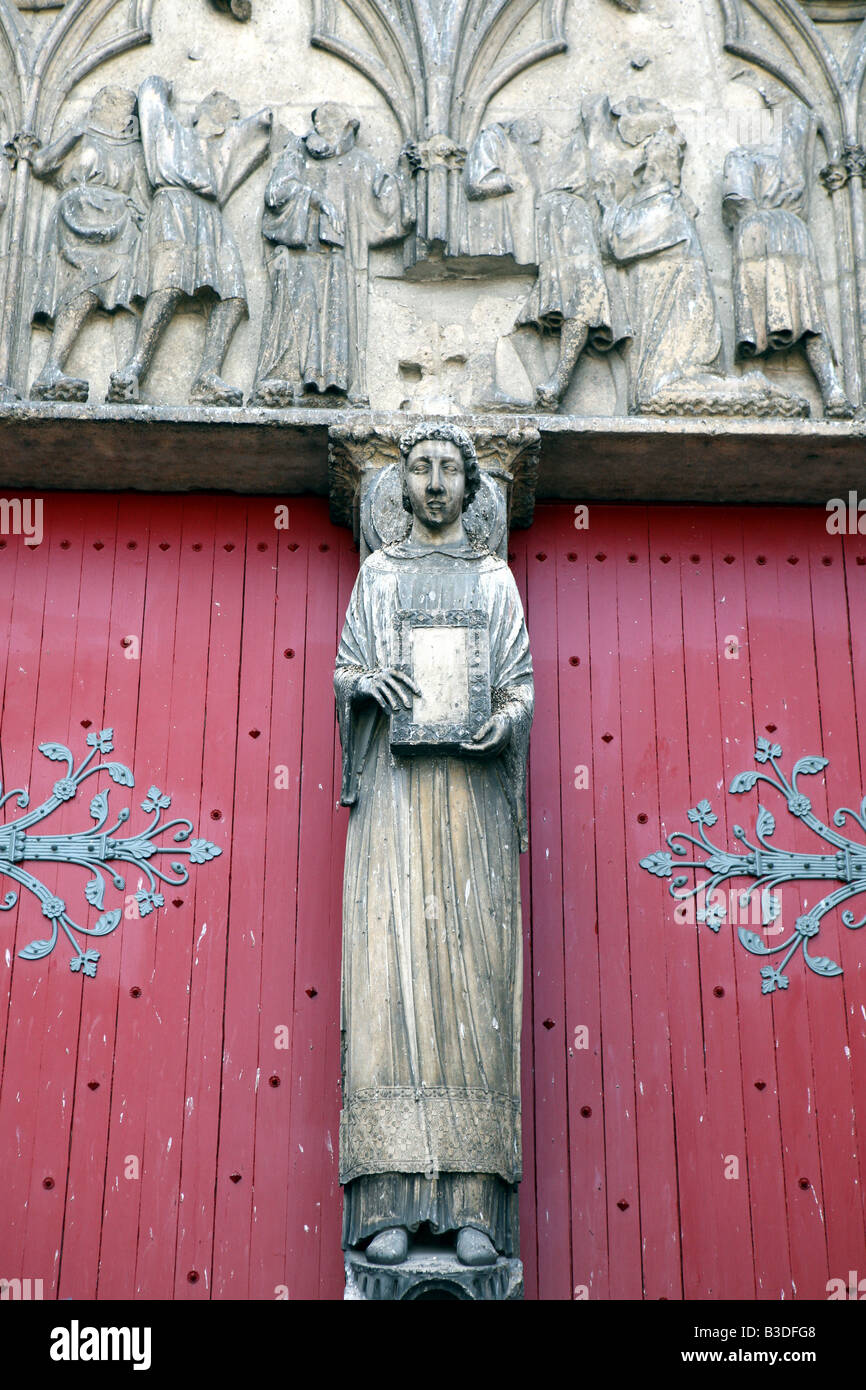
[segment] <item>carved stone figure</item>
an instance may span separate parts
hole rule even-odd
[[[32,162],[34,176],[51,181],[61,192],[47,228],[32,316],[34,322],[54,327],[46,362],[31,388],[33,399],[83,401],[89,396],[89,381],[64,375],[64,363],[92,311],[133,308],[135,259],[145,211],[147,189],[139,137],[135,93],[120,87],[105,87],[95,96],[84,124],[69,126],[58,139],[35,155]]]
[[[213,92],[200,103],[188,125],[171,110],[172,86],[156,75],[143,81],[138,97],[142,144],[153,197],[143,229],[136,274],[135,294],[145,302],[132,356],[121,371],[112,374],[107,400],[115,402],[138,401],[140,382],[149,369],[158,341],[184,297],[207,296],[213,303],[209,313],[203,356],[189,397],[192,404],[242,405],[242,392],[221,380],[220,372],[234,332],[248,311],[241,257],[220,211],[232,193],[266,157],[272,117],[265,109],[241,121],[237,104],[223,93]]]
[[[623,343],[631,334],[616,281],[606,279],[597,233],[598,207],[591,183],[588,154],[582,126],[580,122],[555,161],[537,205],[538,278],[516,323],[536,326],[541,332],[561,331],[559,360],[553,376],[536,388],[537,405],[554,410],[567,388],[581,352],[589,341],[596,350],[606,351]]]
[[[468,152],[463,172],[465,195],[465,224],[461,230],[457,248],[458,253],[474,257],[510,257],[517,266],[536,266],[538,254],[536,240],[536,203],[538,192],[541,125],[538,121],[520,119],[502,123],[498,122],[482,129]]]
[[[339,1170],[345,1189],[343,1248],[368,1242],[365,1259],[373,1265],[401,1264],[409,1251],[409,1234],[427,1222],[433,1232],[456,1231],[456,1258],[466,1266],[484,1266],[518,1250],[517,1185],[521,1175],[519,1060],[522,973],[518,855],[526,846],[525,767],[533,702],[532,666],[520,600],[507,564],[467,539],[461,514],[480,483],[474,446],[465,431],[446,423],[420,426],[400,439],[404,505],[413,517],[408,537],[374,552],[363,564],[350,602],[337,659],[335,682],[343,756],[342,803],[351,807],[346,850],[343,922],[343,1101]]]
[[[816,252],[807,223],[810,156],[814,131],[814,118],[801,103],[790,99],[782,105],[783,126],[779,148],[740,147],[727,154],[724,167],[723,211],[733,231],[733,290],[737,355],[745,359],[801,344],[820,388],[826,416],[849,417],[854,413],[840,380],[828,322]]]
[[[304,398],[307,405],[326,392],[348,395],[353,404],[367,404],[366,369],[369,249],[401,238],[408,228],[398,179],[355,145],[360,121],[336,103],[324,103],[312,112],[313,129],[301,140],[292,137],[279,158],[267,186],[262,224],[270,283],[270,302],[264,325],[253,402],[273,406],[289,405]]]
[[[707,375],[722,375],[722,337],[716,301],[695,223],[696,209],[681,187],[681,172],[685,146],[685,138],[660,129],[647,141],[633,190],[618,204],[607,203],[604,226],[614,258],[628,268],[629,308],[634,338],[632,372],[634,409],[650,408],[658,397],[705,383]]]

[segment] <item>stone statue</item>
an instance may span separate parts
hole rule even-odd
[[[632,410],[642,411],[684,403],[702,391],[715,392],[724,373],[722,332],[714,292],[695,223],[696,209],[680,185],[686,139],[662,127],[647,139],[631,190],[620,203],[615,201],[612,182],[601,181],[599,196],[605,211],[603,229],[615,260],[628,268],[629,312],[633,335],[631,354]]]
[[[463,171],[463,184],[466,197],[464,220],[457,247],[458,253],[474,257],[510,257],[517,266],[537,265],[536,219],[542,127],[537,120],[516,119],[509,122],[495,123],[481,130],[468,152]]]
[[[485,1266],[518,1252],[517,1185],[521,1175],[519,1060],[522,985],[519,853],[526,848],[525,769],[533,704],[532,664],[520,600],[507,563],[468,541],[461,515],[481,481],[474,446],[464,430],[442,423],[421,425],[400,439],[404,505],[413,517],[408,537],[372,553],[361,568],[350,603],[337,658],[335,685],[343,753],[342,803],[351,807],[344,879],[342,1010],[343,1064],[340,1171],[345,1190],[343,1245],[348,1250],[367,1242],[366,1260],[375,1265],[401,1264],[409,1252],[409,1235],[426,1222],[434,1233],[456,1231],[456,1258],[465,1266]]]
[[[270,284],[270,301],[264,325],[252,403],[273,406],[318,403],[321,395],[347,395],[353,405],[367,404],[366,369],[369,249],[400,239],[409,230],[398,179],[355,145],[360,121],[336,103],[323,103],[312,112],[313,128],[301,141],[292,136],[276,163],[266,190],[262,226]]]
[[[32,386],[31,397],[43,400],[86,401],[89,395],[89,381],[64,375],[65,362],[84,325],[94,310],[132,310],[136,254],[148,196],[139,137],[135,92],[114,86],[103,88],[93,100],[84,123],[72,125],[32,159],[33,175],[53,183],[60,195],[47,228],[32,316],[34,323],[54,327],[46,362]]]
[[[541,332],[560,331],[559,359],[553,375],[536,388],[536,403],[543,408],[555,410],[566,391],[579,358],[587,342],[601,352],[621,345],[631,335],[616,279],[607,282],[598,237],[599,210],[592,185],[586,141],[580,120],[547,174],[537,208],[538,278],[516,323],[533,325]]]
[[[243,393],[222,380],[220,374],[233,334],[248,312],[241,256],[223,220],[221,209],[233,192],[266,157],[272,118],[265,109],[241,121],[237,104],[223,93],[213,92],[199,104],[189,125],[177,118],[171,106],[172,88],[161,77],[151,76],[142,83],[138,100],[142,142],[153,198],[142,233],[136,274],[135,295],[145,302],[132,356],[122,370],[112,374],[107,400],[114,402],[137,402],[141,378],[145,377],[162,334],[184,297],[207,296],[211,301],[203,355],[190,395],[191,404],[241,406]]]
[[[724,167],[723,212],[733,231],[733,288],[736,348],[739,357],[749,358],[802,345],[820,389],[826,416],[846,418],[854,413],[838,375],[815,248],[808,226],[809,154],[814,133],[814,119],[802,103],[788,99],[781,110],[784,121],[779,148],[740,147],[727,154]]]

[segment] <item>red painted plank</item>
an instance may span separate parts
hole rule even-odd
[[[545,1300],[572,1298],[569,1164],[568,1160],[567,1045],[564,982],[562,883],[561,776],[558,741],[559,697],[557,646],[557,552],[561,522],[555,508],[539,508],[533,527],[533,545],[528,555],[527,600],[532,616],[535,703],[533,753],[528,772],[533,821],[529,847],[533,928],[532,941],[533,1008],[531,1033],[535,1071],[534,1115],[539,1268],[538,1297]]]
[[[640,1214],[631,987],[625,842],[622,797],[623,778],[621,709],[616,588],[605,548],[591,545],[588,566],[590,613],[590,667],[592,686],[593,799],[596,823],[596,854],[605,1146],[607,1163],[607,1212],[611,1299],[641,1298]],[[602,535],[616,534],[618,517],[606,512],[601,519]]]

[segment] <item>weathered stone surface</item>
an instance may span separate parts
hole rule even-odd
[[[192,0],[183,8],[164,0],[90,0],[87,5],[0,9],[11,42],[0,46],[0,132],[8,154],[0,169],[0,380],[3,394],[82,395],[100,401],[133,352],[139,309],[105,290],[71,298],[73,275],[62,289],[71,314],[58,333],[49,283],[59,247],[52,231],[86,142],[60,156],[58,142],[87,125],[93,101],[106,86],[135,92],[154,73],[172,83],[171,112],[186,129],[208,93],[228,87],[242,110],[274,110],[271,160],[240,183],[219,216],[240,257],[249,322],[220,307],[211,318],[210,358],[225,354],[226,401],[255,390],[263,327],[274,308],[275,283],[262,255],[261,208],[281,152],[302,140],[311,111],[338,97],[359,125],[355,155],[399,184],[406,237],[350,256],[357,293],[327,330],[358,346],[349,391],[379,410],[465,414],[481,409],[522,414],[540,404],[567,416],[616,418],[649,402],[635,399],[634,381],[664,367],[666,351],[647,358],[646,337],[686,340],[688,361],[707,370],[704,391],[672,382],[648,391],[652,409],[732,418],[748,413],[784,418],[808,406],[815,415],[844,409],[824,370],[823,396],[808,361],[832,343],[840,358],[839,383],[855,407],[863,404],[865,265],[857,233],[866,133],[851,86],[860,67],[850,59],[863,34],[823,23],[821,8],[806,10],[795,0],[765,0],[761,24],[748,0],[665,0],[633,14],[604,1],[503,5],[443,0],[415,27],[410,0],[400,0],[365,31],[344,0],[260,1],[249,18],[244,0]],[[800,94],[817,134],[802,151],[802,184],[795,214],[815,249],[828,328],[761,362],[770,388],[735,362],[737,277],[722,213],[724,164],[734,151],[783,151],[791,97]],[[203,292],[175,305],[142,385],[142,401],[163,409],[203,399],[200,365],[211,301]],[[684,193],[670,177],[668,224],[680,227],[681,241],[642,257],[631,254],[650,190],[638,165],[660,129],[685,144]],[[677,246],[679,280],[699,280],[710,326],[702,349],[693,323],[668,330],[641,304],[638,281],[658,280]],[[602,225],[600,200],[609,196],[615,249]],[[273,375],[262,399],[282,405],[292,398],[275,389]],[[355,216],[366,186],[347,197]],[[222,398],[208,367],[210,403]],[[106,173],[85,177],[107,193]],[[606,120],[616,140],[598,139]],[[115,233],[115,249],[134,228]]]
[[[533,703],[532,666],[520,600],[507,564],[468,536],[463,517],[483,483],[469,434],[447,423],[422,422],[399,439],[403,503],[412,519],[407,537],[373,552],[362,566],[349,605],[337,658],[335,688],[343,754],[342,804],[349,806],[343,909],[343,1105],[340,1124],[340,1178],[345,1187],[343,1246],[354,1250],[368,1240],[366,1259],[379,1267],[405,1265],[408,1238],[428,1223],[434,1235],[455,1230],[459,1264],[482,1267],[518,1253],[516,1186],[522,1174],[520,1124],[520,1038],[522,986],[519,852],[526,847],[526,760]]]
[[[452,1251],[433,1247],[422,1247],[400,1266],[390,1268],[369,1264],[363,1252],[347,1251],[345,1262],[346,1274],[345,1301],[394,1301],[433,1300],[482,1301],[520,1301],[524,1295],[522,1261],[499,1258],[494,1266],[471,1269],[459,1263]]]

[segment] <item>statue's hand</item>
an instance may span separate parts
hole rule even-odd
[[[395,712],[402,704],[406,709],[411,708],[412,695],[420,696],[421,692],[416,683],[404,672],[395,668],[384,669],[361,677],[356,686],[356,698],[372,698],[386,711]]]
[[[469,755],[489,757],[501,753],[508,743],[511,735],[511,725],[509,720],[504,714],[494,714],[476,731],[471,740],[460,745],[462,751]]]

